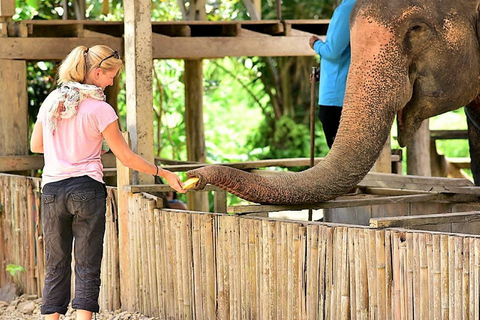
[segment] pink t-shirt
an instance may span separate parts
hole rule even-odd
[[[54,134],[53,135],[46,125],[47,121],[48,109],[54,101],[59,92],[58,88],[50,94],[41,106],[38,116],[38,121],[42,124],[43,130],[43,140],[45,165],[43,170],[42,181],[42,186],[48,183],[63,180],[71,177],[75,177],[87,175],[96,180],[103,183],[103,166],[101,161],[102,133],[108,125],[117,120],[118,118],[113,108],[106,102],[93,99],[86,99],[81,102],[76,116],[66,119],[61,119]]]

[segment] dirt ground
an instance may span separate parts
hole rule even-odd
[[[10,303],[4,301],[0,301],[0,320],[18,320],[22,319],[29,320],[39,320],[43,319],[40,313],[41,299],[34,295],[23,295]],[[121,311],[101,311],[92,319],[103,320],[160,320],[160,318],[154,317],[148,317],[140,314]],[[69,309],[66,316],[59,317],[62,320],[74,320],[76,316],[74,310]]]

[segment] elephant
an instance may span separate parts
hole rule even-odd
[[[325,158],[313,167],[300,172],[275,176],[262,176],[219,165],[211,165],[188,171],[186,176],[200,178],[195,189],[202,189],[208,183],[219,187],[248,201],[263,204],[313,204],[329,200],[346,193],[358,184],[373,166],[390,134],[393,123],[397,119],[399,145],[407,146],[424,119],[466,106],[472,171],[475,184],[480,185],[480,84],[480,47],[479,43],[480,21],[480,0],[358,0],[350,18],[352,60],[348,76],[344,104],[339,129],[332,148]]]

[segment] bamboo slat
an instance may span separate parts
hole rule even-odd
[[[441,318],[441,314],[442,310],[441,305],[441,236],[435,233],[432,237],[432,257],[431,261],[432,275],[432,282],[431,286],[432,298],[433,304],[431,304],[431,312],[432,318],[436,320]]]
[[[418,298],[413,300],[413,316],[415,319],[419,319],[421,314],[422,309],[421,302],[422,302],[421,283],[420,257],[419,249],[420,251],[419,234],[414,232],[411,242],[413,247],[412,265],[413,279],[413,296]]]
[[[288,249],[285,244],[287,233],[287,223],[279,223],[277,226],[277,261],[278,283],[279,287],[277,293],[277,308],[276,319],[284,319],[287,315],[287,306],[286,302],[288,298],[288,292],[290,289],[288,286],[287,272],[288,256]]]
[[[376,230],[365,230],[366,238],[367,260],[367,271],[368,279],[367,277],[368,289],[369,313],[375,317],[375,318],[379,318],[378,305],[377,285],[376,281],[377,277],[376,252]]]
[[[402,311],[400,292],[400,265],[399,242],[399,234],[400,233],[396,232],[392,234],[392,265],[393,277],[392,312],[395,319],[403,319],[404,315]]]
[[[383,320],[387,319],[387,311],[386,274],[386,268],[385,253],[386,249],[385,242],[385,230],[380,230],[375,232],[376,240],[376,245],[375,249],[376,255],[376,269],[377,279],[376,277],[378,311],[378,319]]]
[[[449,260],[449,248],[448,243],[449,237],[446,235],[441,235],[440,242],[440,248],[441,270],[441,308],[442,312],[441,317],[443,319],[448,319],[450,312],[450,305],[449,300],[450,302],[449,291],[450,276],[449,267],[450,267]]]
[[[309,315],[309,319],[318,319],[318,308],[319,294],[318,290],[319,284],[319,272],[320,268],[319,263],[319,236],[318,234],[319,230],[318,226],[314,225],[308,225],[307,228],[307,266],[306,270],[307,270],[306,278],[307,280],[307,293],[306,297],[307,301],[306,306],[306,314]],[[281,270],[279,270],[279,274],[281,275]],[[277,316],[278,319],[278,313]]]
[[[355,242],[355,238],[356,230],[350,230],[348,233],[348,251],[350,254],[348,255],[349,267],[350,289],[351,295],[350,319],[354,320],[357,319],[357,306],[356,308],[357,303],[356,299],[357,295],[357,285],[356,280],[357,282],[356,271],[356,261],[357,255],[354,253],[358,250]]]
[[[122,308],[136,311],[163,319],[435,319],[480,319],[480,237],[476,235],[451,234],[425,231],[392,229],[370,229],[365,227],[280,220],[262,218],[158,209],[155,201],[145,195],[126,193],[126,216],[120,221],[115,210],[116,198],[113,189],[109,191],[106,216],[106,227],[100,303],[102,308]],[[39,181],[31,178],[0,175],[0,267],[0,284],[12,279],[29,293],[39,292],[43,285],[43,246]],[[12,278],[4,269],[7,263],[22,265],[27,271]],[[124,275],[121,266],[127,266],[129,278],[122,280],[120,275]],[[124,244],[129,250],[120,256],[120,249]],[[122,244],[119,235],[121,222],[124,235]],[[129,293],[128,299],[120,296],[124,289]],[[119,263],[121,258],[127,259],[126,263]]]
[[[470,289],[469,291],[470,285],[469,281],[470,275],[470,243],[469,238],[462,238],[463,246],[463,269],[462,288],[463,288],[461,296],[463,301],[462,300],[463,310],[463,319],[468,319],[469,317],[470,309],[469,311],[470,305]]]
[[[463,260],[463,238],[455,236],[452,237],[453,241],[454,251],[454,275],[455,279],[454,284],[454,303],[455,307],[454,311],[456,316],[461,317],[463,313],[463,303],[462,299],[463,291],[463,267],[464,269]]]
[[[414,294],[414,290],[417,286],[415,282],[417,277],[414,273],[415,265],[414,261],[417,261],[414,258],[414,247],[416,244],[413,238],[413,234],[410,232],[406,232],[406,244],[407,248],[406,259],[406,282],[405,286],[406,296],[406,307],[407,315],[408,319],[414,319],[414,299],[413,301]]]
[[[333,288],[333,265],[334,249],[333,240],[334,236],[333,234],[334,228],[327,228],[325,236],[325,247],[326,245],[325,252],[325,300],[324,304],[325,306],[324,319],[332,319],[335,315],[332,314],[331,300]]]
[[[427,319],[429,314],[429,301],[431,297],[429,291],[429,278],[427,258],[427,241],[425,232],[419,235],[419,239],[420,271],[420,319]]]
[[[157,313],[158,317],[165,318],[168,310],[166,300],[166,282],[165,277],[166,273],[165,258],[165,242],[164,225],[162,221],[163,212],[155,208],[154,213],[154,221],[155,243],[155,269],[157,276],[157,282],[156,284],[157,288],[158,296],[152,298],[157,300],[157,304],[159,309]]]
[[[192,215],[192,255],[193,269],[194,289],[194,293],[195,319],[205,319],[204,302],[204,297],[201,293],[205,291],[204,280],[202,276],[202,263],[201,259],[202,255],[202,251],[201,247],[202,243],[201,233],[202,227],[201,223],[200,216],[196,215]]]

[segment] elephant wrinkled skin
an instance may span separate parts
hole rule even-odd
[[[352,60],[348,78],[344,106],[340,126],[333,146],[326,158],[314,167],[298,173],[265,177],[222,166],[208,166],[187,172],[188,177],[200,177],[197,189],[202,189],[207,183],[218,186],[248,201],[267,204],[303,204],[316,203],[332,199],[350,190],[365,176],[374,164],[390,132],[394,119],[397,114],[399,144],[403,146],[407,144],[424,119],[465,106],[467,111],[472,169],[476,185],[480,185],[480,103],[475,101],[480,91],[480,51],[478,31],[480,0],[426,0],[422,1],[400,0],[358,0],[350,20]]]

